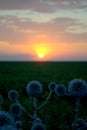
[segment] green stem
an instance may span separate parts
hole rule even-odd
[[[80,97],[76,97],[76,101],[75,106],[76,104],[75,113],[74,126],[72,129],[73,130],[77,130],[77,128],[76,127],[79,116],[80,104]]]
[[[34,112],[34,116],[36,119],[37,115],[37,106],[36,101],[36,97],[34,97],[33,102]]]
[[[51,90],[50,92],[44,103],[37,108],[37,110],[43,109],[41,108],[44,107],[47,103],[50,98],[51,98],[52,92]]]
[[[75,116],[75,122],[78,120],[79,116],[80,104],[80,97],[76,97],[76,103]]]

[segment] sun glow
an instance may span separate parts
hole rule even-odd
[[[44,43],[40,44],[42,43],[34,45],[35,51],[36,54],[38,59],[37,60],[39,59],[46,60],[48,53],[48,48],[46,44]]]

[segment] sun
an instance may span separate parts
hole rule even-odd
[[[48,56],[49,49],[46,43],[37,43],[33,45],[34,53],[35,51],[35,56],[36,60],[44,61],[47,60],[47,56]]]
[[[44,56],[44,53],[39,53],[38,56],[40,58],[44,58],[45,54]]]

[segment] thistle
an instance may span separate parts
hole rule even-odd
[[[36,97],[40,94],[42,93],[43,89],[42,84],[38,81],[32,81],[28,83],[26,87],[26,90],[29,96],[30,95]]]
[[[14,101],[18,99],[19,95],[18,91],[16,90],[11,90],[8,92],[8,96],[9,100],[13,100]]]
[[[87,85],[86,81],[85,81],[81,79],[74,79],[69,82],[68,91],[71,97],[72,96],[86,96],[87,94]]]
[[[8,113],[4,111],[0,111],[0,127],[7,125],[14,125],[15,121],[14,123],[14,118]]]
[[[50,82],[48,85],[49,90],[53,92],[55,91],[55,87],[58,85],[54,82]]]
[[[34,123],[31,128],[31,130],[46,130],[46,127],[43,123],[39,122],[41,123]]]
[[[22,108],[20,104],[18,103],[13,103],[10,107],[10,112],[16,119],[16,117],[20,117],[22,114]]]
[[[0,128],[0,130],[17,130],[17,128],[16,128],[12,125],[5,125],[5,126]]]
[[[15,126],[18,130],[19,129],[23,127],[23,125],[21,121],[16,121]]]
[[[68,91],[70,96],[74,96],[75,98],[75,117],[74,122],[72,126],[73,130],[75,130],[77,126],[76,127],[77,123],[77,122],[79,118],[80,104],[80,99],[82,96],[86,96],[87,94],[87,85],[86,81],[85,81],[81,79],[74,79],[69,82]]]
[[[62,84],[60,84],[55,87],[55,92],[57,96],[65,96],[66,94],[66,87]]]

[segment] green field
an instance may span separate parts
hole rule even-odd
[[[60,83],[64,84],[67,87],[70,80],[74,79],[75,78],[80,78],[87,81],[87,62],[0,62],[0,91],[4,97],[5,100],[3,104],[3,109],[5,108],[7,111],[11,102],[7,101],[7,92],[11,89],[17,89],[20,95],[19,100],[26,108],[28,111],[32,113],[32,108],[29,101],[27,101],[27,97],[28,97],[25,89],[28,82],[32,80],[37,80],[41,82],[43,86],[44,90],[43,94],[39,98],[39,102],[42,103],[45,99],[47,96],[49,92],[48,88],[48,84],[53,81],[54,81],[59,84]],[[74,113],[73,108],[74,108],[73,101],[71,98],[68,102],[66,99],[62,99],[58,98],[54,93],[52,98],[46,106],[38,113],[44,122],[44,117],[46,114],[50,115],[50,118],[47,126],[48,130],[51,129],[59,129],[60,124],[64,123],[65,124],[69,124],[73,122],[74,117]],[[81,117],[87,118],[87,111],[86,113],[87,105],[86,103],[82,103],[84,104],[81,107]],[[26,128],[26,122],[24,128],[25,130]],[[25,122],[27,121],[23,119],[24,123]]]
[[[18,88],[25,87],[28,82],[32,80],[39,80],[43,85],[47,86],[47,85],[50,81],[54,81],[58,83],[63,83],[67,85],[70,80],[74,78],[81,78],[85,80],[87,80],[87,62],[0,62],[0,86],[7,87],[5,88],[9,87],[10,89],[10,87],[14,88],[14,87]]]

